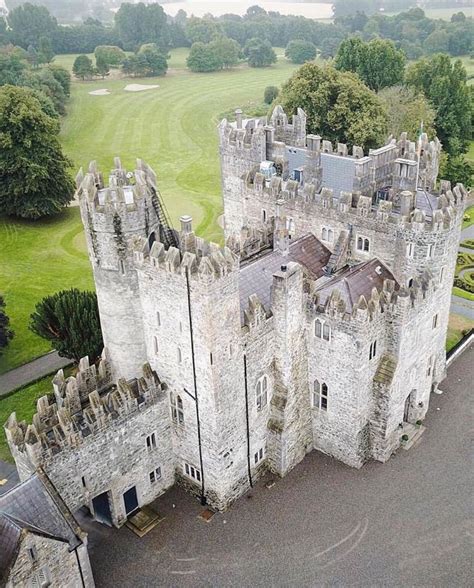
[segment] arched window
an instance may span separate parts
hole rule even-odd
[[[265,375],[258,380],[256,388],[256,400],[257,410],[259,411],[267,405],[268,399],[268,377]]]
[[[321,383],[316,379],[313,384],[312,401],[312,407],[321,410],[327,410],[328,400],[328,387],[326,383]]]
[[[184,424],[184,408],[182,399],[179,395],[175,398],[174,394],[170,392],[170,402],[172,419],[175,423],[180,425]]]
[[[361,236],[357,236],[356,248],[357,250],[363,252],[369,252],[370,250],[370,242],[369,238]]]
[[[326,227],[323,227],[322,232],[322,239],[323,241],[327,241],[328,239],[328,231]]]
[[[332,229],[328,229],[328,233],[327,234],[328,238],[326,239],[330,242],[333,242],[334,238],[334,231]]]

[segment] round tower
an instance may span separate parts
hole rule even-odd
[[[114,378],[122,377],[129,379],[137,376],[146,360],[142,313],[137,275],[133,262],[132,244],[137,237],[145,237],[151,244],[155,238],[155,231],[160,230],[160,201],[158,195],[155,175],[149,166],[138,159],[136,171],[126,173],[117,157],[114,161],[115,167],[110,173],[108,186],[104,185],[103,179],[94,162],[90,164],[88,173],[84,175],[81,170],[77,178],[77,194],[86,235],[89,255],[93,269],[104,341],[112,367]]]

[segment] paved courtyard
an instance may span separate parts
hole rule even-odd
[[[198,502],[177,488],[155,502],[155,508],[167,518],[141,540],[126,528],[112,530],[81,517],[81,522],[89,533],[91,559],[97,587],[204,586],[437,586],[472,586],[473,568],[472,524],[473,472],[470,450],[472,427],[474,346],[470,347],[450,368],[448,378],[442,385],[444,394],[432,397],[426,430],[418,445],[407,451],[401,450],[387,464],[369,463],[360,470],[351,469],[322,454],[313,452],[288,476],[269,489],[261,482],[227,513],[215,515],[208,524],[197,518],[202,509]]]

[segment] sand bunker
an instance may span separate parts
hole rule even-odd
[[[105,95],[109,95],[110,93],[111,92],[107,89],[101,89],[97,90],[89,92],[90,95],[99,96]]]
[[[132,92],[138,92],[146,90],[154,89],[159,88],[159,85],[152,85],[132,84],[128,84],[124,89],[125,91]]]

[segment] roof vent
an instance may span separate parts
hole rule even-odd
[[[383,274],[382,273],[382,269],[381,266],[378,266],[375,268],[375,272],[379,275]]]
[[[281,265],[281,271],[284,272],[287,270],[287,266],[285,265]]]

